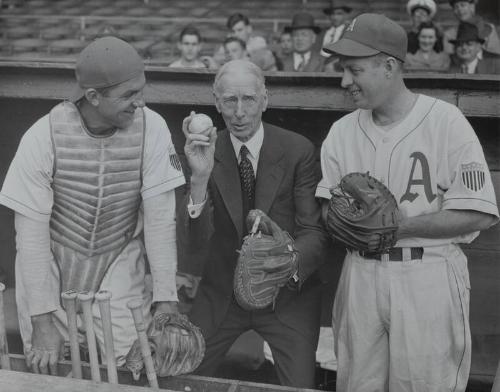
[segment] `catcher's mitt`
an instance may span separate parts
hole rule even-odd
[[[147,333],[154,365],[157,375],[161,377],[178,375],[193,372],[199,365],[204,357],[205,349],[205,343],[200,329],[189,321],[185,315],[161,313],[156,315],[148,328]],[[143,369],[144,365],[139,340],[136,339],[126,357],[125,367],[131,371],[135,380],[138,380]]]
[[[260,210],[251,210],[248,215],[247,222],[250,232],[244,239],[237,263],[234,276],[234,294],[239,305],[246,310],[262,309],[274,303],[281,287],[285,285],[296,272],[298,267],[298,254],[294,247],[294,241],[288,233],[282,230],[279,226]]]
[[[395,245],[396,241],[396,232],[398,228],[399,212],[396,200],[388,188],[367,173],[351,173],[341,179],[339,186],[330,190],[332,197],[329,203],[326,224],[328,233],[335,239],[345,244],[347,248],[354,250],[376,252],[382,253]]]

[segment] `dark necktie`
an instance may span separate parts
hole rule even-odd
[[[241,182],[242,191],[243,195],[243,210],[244,218],[246,218],[249,210],[254,208],[255,186],[255,177],[252,165],[248,157],[249,152],[246,146],[242,145],[240,149],[240,157],[239,170]]]

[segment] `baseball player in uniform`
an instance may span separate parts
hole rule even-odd
[[[468,319],[470,286],[466,258],[458,244],[471,242],[480,232],[498,221],[498,211],[491,179],[481,146],[470,124],[456,107],[440,100],[411,92],[404,84],[401,72],[407,46],[406,33],[399,25],[382,15],[362,14],[353,20],[340,40],[323,48],[340,56],[343,69],[342,85],[349,93],[358,109],[333,124],[321,150],[322,179],[317,188],[316,197],[330,199],[330,189],[338,185],[344,175],[354,172],[368,172],[387,186],[396,198],[402,217],[399,223],[396,246],[383,254],[349,250],[346,256],[333,308],[333,324],[338,365],[337,391],[369,391],[464,391],[467,383],[471,354],[471,340]]]
[[[23,137],[8,172],[0,194],[0,203],[15,211],[16,247],[16,295],[21,333],[28,364],[37,372],[54,373],[63,338],[67,339],[66,316],[60,304],[60,292],[68,289],[95,291],[103,289],[112,292],[111,307],[115,353],[119,365],[123,363],[128,350],[137,337],[132,317],[125,304],[132,298],[144,298],[144,317],[149,321],[151,300],[156,302],[156,312],[177,313],[177,297],[175,279],[176,264],[175,203],[174,189],[185,182],[166,122],[157,114],[145,106],[143,92],[145,81],[143,60],[130,45],[114,37],[96,39],[82,51],[75,67],[79,88],[71,100],[60,103],[28,129]],[[152,297],[145,284],[144,244],[137,238],[142,228],[152,275]],[[103,334],[97,302],[93,307],[96,335],[104,355]]]

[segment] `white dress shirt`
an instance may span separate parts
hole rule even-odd
[[[311,57],[311,53],[309,50],[309,52],[301,54],[300,54],[296,52],[293,53],[294,69],[294,70],[298,70],[298,69],[302,62],[304,62],[304,66],[308,64]]]
[[[322,47],[337,42],[340,38],[346,26],[347,25],[343,24],[337,27],[330,27],[325,33],[323,40]],[[320,53],[323,57],[330,57],[331,55],[332,54],[326,52],[322,49]]]

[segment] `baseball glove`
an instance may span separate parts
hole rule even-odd
[[[326,222],[327,230],[332,238],[345,244],[348,249],[382,253],[395,245],[399,219],[399,212],[396,200],[388,188],[367,173],[350,173],[341,179],[339,186],[330,190],[332,196],[329,204]]]
[[[288,233],[282,230],[279,226],[260,210],[250,210],[247,219],[247,225],[251,230],[244,240],[239,255],[234,276],[234,292],[236,300],[241,307],[247,310],[261,309],[273,304],[282,286],[286,285],[290,278],[298,271],[298,254],[294,247],[294,241]]]
[[[200,329],[189,321],[185,315],[161,313],[156,315],[148,327],[147,334],[155,369],[158,376],[162,377],[179,375],[193,372],[199,365],[204,357],[205,349],[205,343]],[[126,357],[125,367],[131,371],[135,380],[139,379],[141,371],[143,370],[144,366],[139,340],[136,339]]]

